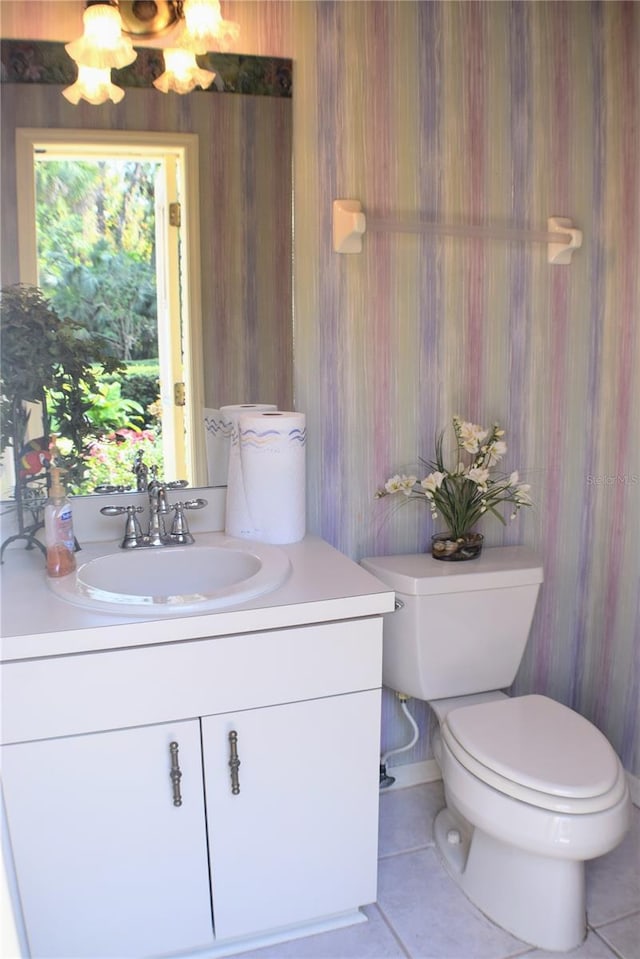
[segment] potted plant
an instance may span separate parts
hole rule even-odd
[[[50,415],[55,415],[60,434],[70,439],[79,455],[84,450],[93,430],[86,412],[90,404],[89,393],[97,389],[99,377],[104,373],[120,371],[124,368],[105,337],[91,332],[74,320],[60,317],[38,287],[18,283],[0,290],[0,316],[2,349],[0,361],[0,450],[12,446],[15,469],[15,498],[18,510],[19,538],[28,539],[28,548],[32,545],[34,532],[41,526],[37,514],[46,493],[46,465],[48,457]],[[30,403],[42,404],[42,437],[32,442],[32,449],[24,450]],[[26,527],[23,514],[25,508],[31,509],[33,522]]]
[[[435,458],[429,461],[421,460],[429,473],[419,481],[415,475],[397,474],[390,478],[376,494],[378,498],[400,493],[409,498],[418,498],[428,503],[433,519],[443,518],[447,530],[432,536],[432,556],[441,560],[460,560],[473,559],[480,555],[484,537],[473,528],[487,514],[492,514],[506,525],[506,520],[497,507],[507,503],[511,509],[510,518],[514,519],[521,507],[533,505],[529,496],[530,486],[520,482],[517,470],[506,475],[495,468],[507,450],[504,432],[497,423],[487,429],[453,416],[453,429],[456,443],[452,466],[446,466],[444,451],[444,430],[440,433],[435,442]]]

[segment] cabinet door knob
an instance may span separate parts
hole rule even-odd
[[[170,777],[172,785],[173,797],[173,805],[178,807],[182,805],[182,800],[180,782],[182,775],[179,764],[178,751],[179,747],[177,742],[173,741],[169,745],[171,760],[171,764]]]
[[[240,761],[238,757],[237,746],[238,733],[233,729],[229,734],[230,759],[228,764],[231,772],[231,790],[233,795],[239,794],[240,790],[238,771],[240,765]]]

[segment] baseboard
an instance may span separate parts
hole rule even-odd
[[[433,759],[418,762],[387,767],[387,775],[395,779],[393,784],[384,788],[384,792],[401,788],[405,788],[425,783],[433,782],[441,779],[441,774],[437,762]]]
[[[172,959],[217,959],[259,949],[266,946],[283,944],[291,941],[332,931],[368,921],[367,915],[360,909],[355,909],[348,912],[309,922],[286,927],[262,934],[223,941],[205,949],[176,955]]]

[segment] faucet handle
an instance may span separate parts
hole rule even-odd
[[[194,536],[190,533],[185,513],[185,509],[189,508],[185,502],[177,502],[170,507],[175,513],[171,529],[170,536],[171,541],[176,543],[188,545],[194,543]]]
[[[143,507],[131,505],[125,506],[108,505],[101,508],[100,512],[104,515],[108,516],[127,515],[124,538],[121,544],[121,549],[134,548],[146,545],[145,538],[138,520],[135,514],[143,511]]]
[[[101,514],[108,516],[114,516],[121,515],[125,513],[128,508],[124,506],[108,505],[100,508]]]
[[[191,510],[200,509],[207,505],[207,500],[200,498],[183,502],[181,501],[171,505],[171,509],[175,512],[170,535],[171,542],[182,544],[191,544],[195,542],[193,535],[190,532],[185,514],[185,510]]]
[[[127,517],[124,540],[123,539],[122,548],[131,548],[144,545],[144,536],[139,522],[135,514],[143,511],[143,507],[130,505],[126,507]]]

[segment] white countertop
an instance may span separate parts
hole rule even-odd
[[[273,592],[215,612],[168,615],[159,618],[104,614],[77,607],[56,596],[48,586],[42,553],[38,550],[12,549],[6,552],[0,572],[2,601],[0,658],[3,662],[157,644],[376,615],[394,610],[394,592],[357,564],[318,537],[308,536],[299,543],[279,547],[290,559],[292,570],[284,584]],[[79,562],[110,549],[117,550],[118,542],[87,544],[77,556]],[[198,542],[206,542],[212,534],[198,535]]]

